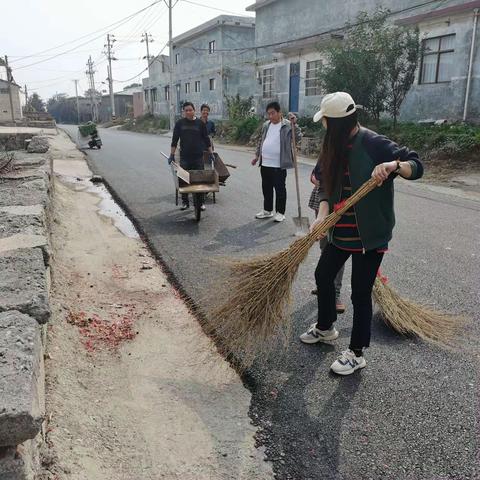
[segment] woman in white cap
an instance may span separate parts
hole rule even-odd
[[[348,258],[352,256],[352,285],[353,325],[349,346],[330,367],[334,372],[341,375],[348,375],[367,365],[362,351],[370,345],[372,310],[372,289],[379,268],[392,236],[395,219],[393,205],[394,191],[393,180],[397,176],[412,180],[420,178],[423,174],[423,167],[416,153],[398,145],[387,138],[360,126],[357,117],[357,107],[351,96],[343,91],[325,95],[320,111],[315,114],[314,122],[322,121],[326,131],[321,153],[315,170],[324,184],[325,195],[321,198],[317,217],[310,229],[322,222],[329,213],[335,210],[335,206],[346,199],[371,177],[378,179],[379,186],[343,215],[339,221],[328,233],[328,244],[323,250],[315,272],[315,276],[318,292],[318,319],[300,338],[302,342],[309,344],[335,340],[339,334],[334,325],[337,318],[334,279]]]

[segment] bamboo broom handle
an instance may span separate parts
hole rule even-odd
[[[334,226],[345,212],[357,203],[371,191],[378,186],[377,180],[372,178],[366,182],[350,197],[345,201],[341,208],[327,216],[323,222],[315,227],[308,235],[306,236],[316,240],[320,234],[326,233],[330,228]]]

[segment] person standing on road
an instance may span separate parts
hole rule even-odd
[[[322,101],[320,111],[315,114],[314,121],[322,121],[326,132],[318,164],[322,182],[325,187],[325,195],[321,197],[317,218],[311,227],[311,231],[363,184],[373,176],[380,185],[346,212],[339,221],[328,233],[328,243],[321,255],[315,273],[318,292],[318,319],[299,339],[309,344],[334,340],[340,335],[333,325],[336,319],[334,279],[348,258],[352,256],[352,285],[353,325],[349,346],[331,366],[332,371],[341,375],[348,375],[367,365],[362,351],[370,345],[372,310],[372,290],[377,273],[391,238],[395,222],[394,207],[394,179],[398,176],[411,180],[420,178],[423,174],[423,167],[416,153],[398,145],[387,138],[360,126],[357,117],[357,108],[351,96],[343,91],[325,95]]]
[[[171,146],[171,153],[169,159],[169,164],[175,160],[175,154],[179,140],[181,149],[180,154],[180,166],[186,170],[203,170],[204,166],[203,153],[205,148],[211,156],[212,152],[211,142],[207,132],[206,124],[195,116],[195,108],[192,102],[184,102],[183,107],[184,117],[177,121],[174,128]],[[188,194],[182,194],[182,205],[181,210],[185,210],[189,208],[189,198]],[[202,195],[201,204],[201,209],[205,210],[204,200]]]
[[[317,218],[321,200],[325,197],[325,192],[321,180],[321,175],[318,163],[311,175],[310,179],[314,186],[310,197],[308,206],[315,211],[315,218]],[[337,314],[343,314],[346,309],[345,305],[341,299],[341,293],[344,270],[344,265],[343,265],[336,276],[334,282],[335,288],[336,310]],[[328,243],[327,238],[323,238],[319,241],[321,250],[322,252]],[[318,289],[316,288],[310,292],[314,295],[318,295]]]
[[[289,114],[289,120],[282,118],[280,103],[274,101],[267,105],[266,110],[269,120],[263,126],[260,140],[256,150],[256,155],[251,165],[260,164],[264,202],[263,210],[256,214],[255,218],[262,219],[274,217],[274,221],[281,222],[285,219],[286,202],[287,198],[286,184],[287,170],[294,167],[292,135],[292,127],[296,122],[295,114]],[[301,139],[301,130],[297,126],[295,130],[297,145]],[[274,190],[275,192],[275,205],[276,215],[273,214],[273,208]]]
[[[205,124],[207,128],[207,132],[210,138],[214,137],[216,134],[216,130],[215,123],[211,120],[209,120],[210,108],[208,104],[202,104],[200,109],[201,113],[201,119]],[[213,148],[213,141],[212,143],[212,150]]]

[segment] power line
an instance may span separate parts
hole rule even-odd
[[[95,34],[112,28],[125,20],[129,20],[155,5],[161,2],[163,0],[155,0],[153,3],[142,9],[109,25],[88,34],[82,36],[75,39],[45,50],[32,54],[25,56],[20,57],[14,62],[17,62],[28,58],[37,57],[43,54],[63,47],[79,41],[89,37]]]
[[[216,49],[217,52],[253,51],[252,50],[274,47],[298,41],[311,39],[340,31],[345,30],[345,25],[336,27],[306,36],[283,41],[249,47],[226,49]],[[387,16],[389,17],[420,8],[435,3],[447,1],[445,0],[430,0],[420,4],[395,11],[389,12]],[[371,20],[366,20],[364,21],[350,24],[350,27],[358,26],[370,23],[373,21]],[[187,48],[202,51],[208,51],[208,48],[201,48],[185,46],[176,48]],[[194,3],[189,0],[182,0],[189,3]]]
[[[246,16],[242,13],[240,13],[227,10],[214,7],[200,3],[194,1],[188,0],[182,0],[183,2],[198,6],[225,13],[241,16]],[[256,17],[250,17],[253,19]]]
[[[100,38],[105,34],[103,33],[98,36],[91,39],[64,52],[55,55],[43,60],[26,65],[21,65],[23,66],[16,67],[16,70],[27,68],[38,64],[43,63],[64,55],[71,52]],[[118,27],[128,22],[137,15],[146,9],[143,9],[128,17],[122,21],[116,22],[117,26]],[[145,7],[148,9],[160,1],[158,0],[150,5],[151,6]]]

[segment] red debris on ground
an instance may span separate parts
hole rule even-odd
[[[122,314],[114,314],[116,318],[111,321],[103,320],[98,314],[87,314],[85,311],[75,312],[70,311],[67,316],[68,323],[77,326],[83,338],[82,342],[88,352],[94,352],[103,346],[113,350],[117,349],[123,342],[131,340],[135,337],[136,333],[133,328],[134,324],[133,315],[134,306],[129,306],[126,313]]]

